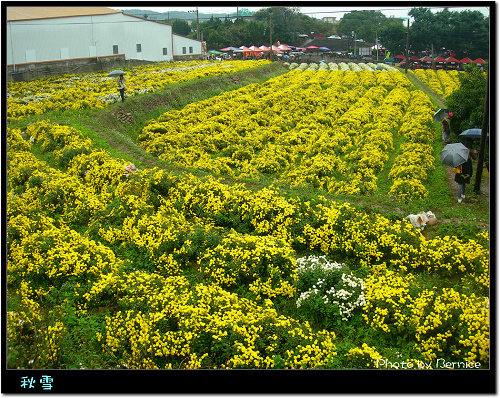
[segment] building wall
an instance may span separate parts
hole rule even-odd
[[[199,59],[202,55],[202,42],[184,37],[173,33],[173,49],[175,60],[190,59],[194,58]]]
[[[6,28],[7,60],[8,65],[28,64],[71,59],[102,57],[123,54],[126,59],[133,59],[153,61],[171,61],[175,55],[183,55],[182,47],[186,47],[189,56],[189,47],[193,47],[193,54],[201,55],[201,42],[172,34],[172,26],[118,13],[105,15],[18,21],[9,21]],[[137,52],[137,44],[141,45],[141,51]],[[115,53],[113,46],[117,46]],[[175,47],[173,41],[177,43]]]
[[[6,73],[7,81],[23,81],[65,74],[80,73],[89,73],[103,71],[107,71],[111,69],[122,69],[128,67],[142,65],[152,63],[149,61],[135,60],[131,59],[125,60],[123,55],[118,56],[100,57],[98,61],[94,58],[85,58],[41,63],[17,65],[15,71],[13,66],[7,66]]]

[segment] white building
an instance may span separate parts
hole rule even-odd
[[[170,61],[202,57],[202,42],[172,33],[172,25],[125,14],[121,11],[115,10],[105,7],[11,7],[7,6],[6,45],[7,65],[11,66],[67,60],[96,59],[107,57],[119,56],[129,59],[153,61]]]

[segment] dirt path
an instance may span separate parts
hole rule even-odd
[[[480,192],[477,199],[471,197],[467,198],[463,201],[464,204],[476,200],[489,204],[489,174],[487,170],[483,169],[482,177],[481,181]],[[446,104],[441,97],[427,87],[419,78],[412,74],[413,75],[408,75],[409,79],[420,89],[432,97],[438,103],[441,108],[445,108]],[[458,186],[454,179],[455,176],[451,168],[446,167],[447,183],[453,198],[456,202],[458,193]],[[473,186],[475,182],[475,175],[477,171],[477,166],[476,162],[473,162],[474,175],[471,179],[471,186]],[[445,222],[456,221],[458,220],[442,220]],[[468,192],[471,192],[471,188],[468,186]]]

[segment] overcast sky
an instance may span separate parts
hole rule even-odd
[[[377,6],[377,2],[373,2],[373,6],[369,6],[365,1],[364,6],[357,6],[355,2],[341,4],[339,7],[332,7],[320,6],[321,3],[315,2],[315,7],[302,6],[292,3],[294,7],[299,7],[301,12],[312,17],[320,19],[327,16],[333,16],[339,19],[346,13],[356,10],[378,10],[388,17],[390,16],[401,17],[407,17],[410,9],[414,7],[426,7],[430,8],[435,12],[443,11],[443,7],[438,7],[434,4],[427,5],[418,3],[414,4],[411,2],[404,2],[402,7],[393,6],[392,4],[398,4],[398,2],[390,4],[386,2],[381,5]],[[203,1],[191,2],[192,6],[153,7],[150,7],[146,4],[137,3],[137,7],[110,7],[118,10],[137,9],[141,9],[160,12],[175,11],[186,11],[195,10],[197,6],[199,13],[211,14],[212,13],[224,13],[228,14],[235,13],[237,9],[247,8],[251,11],[257,11],[262,8],[266,8],[266,6],[260,7],[245,6],[245,3],[236,4],[232,7],[225,7],[223,2],[219,5],[212,3],[208,6],[203,6]],[[467,10],[480,11],[487,16],[489,12],[489,7],[456,7],[461,2],[450,2],[449,9],[452,11],[460,11]],[[290,3],[283,2],[283,6],[289,6]],[[324,4],[331,4],[334,2],[327,2]]]

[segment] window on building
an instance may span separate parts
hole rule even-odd
[[[117,54],[119,53],[118,50],[118,45],[113,45],[113,54]]]
[[[193,52],[193,48],[191,45],[189,48],[189,53],[192,54]]]
[[[168,53],[167,48],[163,48],[163,53],[164,57],[166,55],[168,55]]]
[[[186,51],[186,47],[182,47],[182,53],[184,54],[188,53]]]
[[[141,44],[136,44],[136,52],[138,53],[142,52],[142,48]]]

